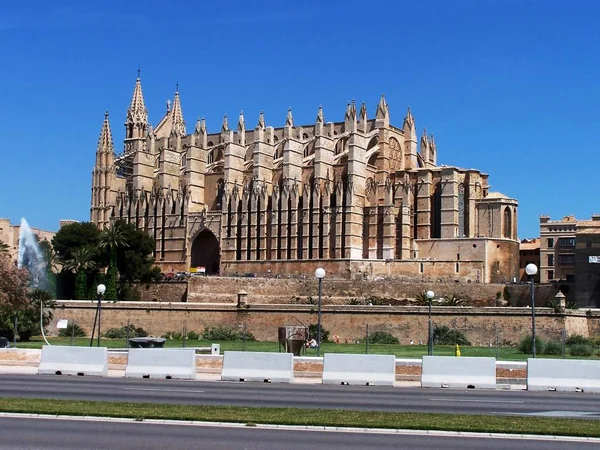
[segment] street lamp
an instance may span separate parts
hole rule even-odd
[[[321,299],[322,279],[326,276],[326,271],[322,268],[317,268],[315,272],[315,276],[318,280],[318,313],[317,336],[317,356],[320,356],[321,332]]]
[[[90,341],[90,347],[92,347],[94,338],[94,334],[96,327],[96,321],[98,324],[98,329],[97,346],[100,347],[101,329],[101,301],[104,294],[106,290],[106,286],[103,284],[99,284],[97,287],[98,300],[97,301],[97,306],[92,333]]]
[[[433,342],[432,319],[432,301],[435,295],[433,291],[430,290],[426,292],[426,296],[428,300],[428,354],[429,356],[433,355]]]
[[[526,274],[530,277],[531,287],[531,301],[532,323],[532,350],[533,358],[536,358],[536,337],[535,314],[535,300],[534,291],[535,287],[534,282],[534,276],[538,273],[538,268],[535,264],[531,263],[525,267]]]

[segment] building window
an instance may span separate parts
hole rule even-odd
[[[549,280],[553,280],[554,278],[554,272],[553,270],[549,270],[547,271],[548,279]]]
[[[571,274],[570,274],[566,276],[566,281],[569,282],[574,282],[575,280],[575,275]]]
[[[563,254],[565,255],[560,254],[558,260],[560,265],[568,266],[572,266],[575,265],[575,255],[573,254]]]
[[[554,266],[554,255],[552,254],[548,254],[547,257],[547,265],[550,266]]]
[[[575,238],[573,237],[569,238],[559,238],[558,242],[558,246],[564,248],[570,248],[575,247]]]
[[[547,244],[548,248],[553,248],[554,246],[554,238],[548,238],[547,240]]]
[[[592,248],[592,244],[591,240],[587,239],[589,240],[586,240],[586,248]]]
[[[511,238],[512,236],[512,215],[510,210],[507,206],[504,211],[504,224],[503,237],[507,238]]]

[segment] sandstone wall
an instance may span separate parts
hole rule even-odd
[[[159,336],[168,331],[180,331],[185,323],[187,330],[201,332],[208,326],[223,325],[244,327],[259,340],[276,340],[278,327],[289,325],[306,325],[317,322],[317,307],[313,305],[265,305],[251,304],[246,308],[238,308],[234,305],[220,304],[192,303],[121,302],[104,304],[102,311],[102,330],[123,325],[128,321],[145,329],[153,336]],[[332,335],[337,334],[342,341],[354,341],[363,337],[368,323],[371,332],[379,330],[390,332],[403,343],[427,341],[428,317],[427,307],[353,306],[324,305],[322,311],[322,324]],[[529,308],[495,308],[433,307],[432,320],[434,325],[446,325],[463,331],[473,344],[487,345],[495,343],[497,332],[499,342],[508,341],[515,343],[531,332],[531,313]],[[536,323],[538,335],[546,339],[558,339],[562,329],[566,327],[568,334],[577,333],[587,335],[590,331],[599,329],[596,317],[593,327],[589,325],[585,312],[571,311],[563,315],[557,314],[548,308],[537,308],[536,313]],[[92,327],[96,305],[92,302],[72,301],[59,301],[54,316],[54,323],[60,319],[73,319],[89,333]]]

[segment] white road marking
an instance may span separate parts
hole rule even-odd
[[[455,402],[476,403],[496,403],[517,404],[524,404],[524,401],[498,400],[487,400],[467,399],[463,399],[441,398],[430,398],[429,401],[439,401],[457,403]]]
[[[149,388],[122,388],[123,390],[142,391],[154,391],[165,392],[180,393],[178,392],[185,393],[203,393],[206,391],[200,390],[187,390],[171,389]]]

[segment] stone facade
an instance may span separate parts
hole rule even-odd
[[[265,261],[281,274],[311,273],[320,265],[328,265],[339,275],[350,278],[373,275],[471,281],[485,283],[506,281],[518,276],[517,201],[489,190],[488,175],[475,170],[437,164],[438,155],[435,138],[425,131],[418,139],[415,121],[409,108],[400,127],[391,125],[389,108],[382,95],[373,118],[369,118],[365,104],[348,103],[342,122],[325,122],[323,109],[319,107],[314,124],[297,126],[289,109],[283,127],[268,126],[261,111],[256,126],[247,128],[242,112],[233,130],[225,116],[219,133],[208,133],[204,119],[198,120],[192,134],[187,133],[178,91],[155,128],[150,125],[138,76],[126,118],[124,152],[116,157],[107,113],[100,134],[92,177],[91,220],[102,229],[114,219],[121,218],[148,232],[156,240],[155,259],[167,271],[204,267],[208,274],[261,273],[268,270]]]

